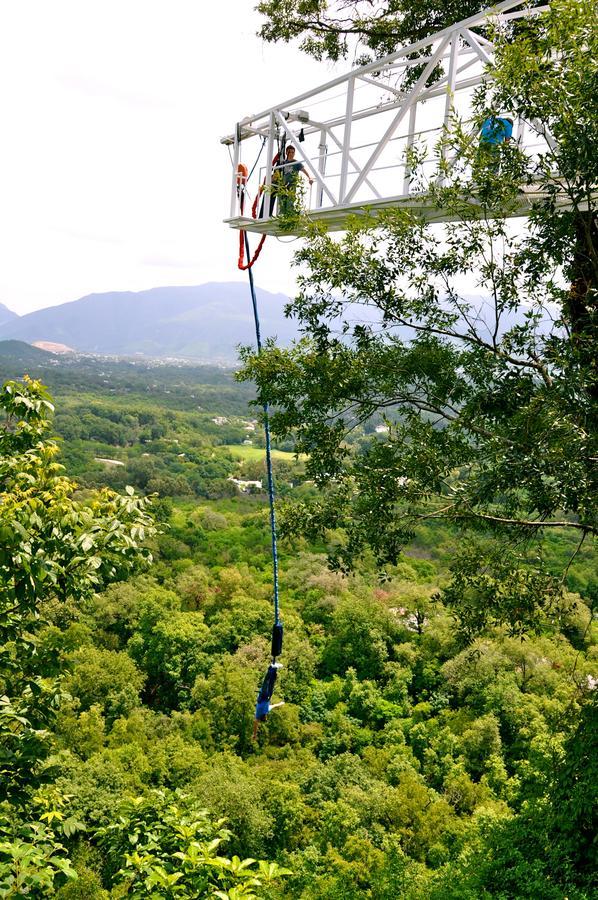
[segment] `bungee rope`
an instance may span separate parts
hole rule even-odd
[[[273,475],[271,445],[271,436],[269,418],[269,405],[267,401],[263,402],[264,417],[264,426],[266,449],[266,461],[270,517],[272,559],[273,567],[274,628],[280,627],[279,592],[278,571],[277,534],[275,511],[275,493]],[[261,339],[261,329],[255,287],[252,271],[249,267],[248,272],[256,336],[257,354],[261,354],[263,347]],[[274,659],[280,652],[273,649],[272,655]],[[247,236],[245,232],[245,242],[248,242]]]
[[[241,271],[250,270],[258,258],[265,242],[266,234],[262,235],[253,257],[251,256],[246,233],[243,229],[239,231],[239,244],[238,267]],[[258,164],[266,142],[266,138],[263,138],[261,147],[250,172],[243,163],[239,163],[237,167],[236,181],[240,204],[240,214],[243,215],[245,202],[246,185]],[[256,220],[259,197],[263,190],[265,183],[265,179],[252,205],[252,218]],[[244,262],[245,252],[247,256],[247,263]]]
[[[264,721],[271,710],[283,704],[271,704],[278,672],[282,665],[276,661],[282,651],[283,637],[283,625],[280,619],[279,575],[275,502],[275,490],[273,473],[269,405],[266,400],[263,404],[266,458],[273,580],[273,602],[274,620],[271,639],[271,660],[259,691],[256,704],[253,736],[255,740],[260,722]],[[252,268],[260,253],[267,235],[263,235],[252,258],[250,251],[247,232],[243,230],[240,234],[238,268],[248,272],[256,339],[257,353],[261,354],[263,349],[258,305]],[[239,195],[241,215],[243,213],[247,181],[250,176],[244,164],[239,164],[237,171],[237,188]],[[252,204],[252,216],[257,219],[257,208],[261,189]],[[247,263],[243,262],[246,256]],[[252,171],[257,164],[257,159]]]

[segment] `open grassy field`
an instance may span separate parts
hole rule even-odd
[[[264,458],[265,452],[265,448],[256,447],[245,445],[239,445],[231,444],[229,445],[223,445],[234,457],[248,461],[259,461]],[[282,459],[291,462],[295,460],[295,456],[293,453],[272,449],[272,457],[276,459]]]

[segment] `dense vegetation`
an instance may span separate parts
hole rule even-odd
[[[0,343],[0,357],[4,377],[17,377],[25,370],[41,378],[60,399],[55,421],[64,464],[83,487],[110,487],[121,491],[128,484],[145,493],[157,492],[162,496],[184,496],[211,499],[237,495],[237,489],[228,479],[233,476],[241,480],[262,480],[264,438],[253,411],[247,406],[254,394],[252,387],[236,384],[231,370],[213,367],[124,361],[90,357],[52,357],[36,349],[29,362],[16,342]],[[276,444],[275,463],[283,492],[291,478],[290,442]],[[293,468],[293,479],[301,480],[301,469]]]
[[[158,502],[162,533],[149,540],[154,558],[151,569],[97,590],[78,587],[61,594],[39,582],[36,614],[4,634],[5,662],[16,637],[33,650],[19,707],[3,707],[3,784],[18,787],[2,805],[0,894],[92,898],[127,896],[197,897],[203,895],[324,898],[533,897],[591,897],[592,794],[596,781],[591,702],[596,686],[596,647],[590,611],[596,590],[590,553],[584,548],[568,569],[568,589],[558,609],[524,640],[499,627],[488,628],[472,641],[462,635],[439,597],[447,582],[449,560],[462,538],[454,528],[439,523],[422,525],[410,550],[381,584],[372,561],[350,576],[328,571],[325,545],[312,546],[298,539],[283,546],[283,599],[287,636],[279,691],[287,704],[271,715],[254,744],[251,737],[255,696],[266,658],[271,619],[269,545],[263,493],[199,501],[185,493]],[[572,550],[566,537],[552,540],[549,551],[556,572]],[[97,386],[93,404],[116,415],[124,402]],[[152,404],[156,420],[168,421],[173,402],[166,396]],[[25,755],[19,778],[9,766],[18,746]],[[12,676],[3,663],[4,693],[11,695]],[[4,447],[3,466],[22,464]],[[21,396],[31,399],[35,391],[24,386]],[[3,576],[3,609],[9,603]]]
[[[316,58],[336,61],[347,58],[353,53],[361,64],[383,57],[400,47],[424,39],[431,34],[488,8],[487,0],[261,0],[256,7],[265,19],[260,29],[260,36],[271,42],[283,41],[287,43],[298,40],[301,50]],[[540,5],[535,0],[529,6]]]

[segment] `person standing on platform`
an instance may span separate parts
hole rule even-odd
[[[276,166],[274,176],[278,201],[278,216],[289,217],[297,214],[296,200],[300,174],[304,175],[311,186],[314,180],[308,173],[303,163],[295,159],[296,150],[293,145],[287,146],[284,161]]]

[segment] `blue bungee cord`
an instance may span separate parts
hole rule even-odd
[[[271,661],[259,691],[255,710],[254,739],[257,735],[258,723],[264,721],[271,710],[282,704],[271,704],[272,697],[280,664],[276,660],[282,651],[283,635],[283,626],[280,620],[280,608],[278,566],[277,533],[275,509],[275,493],[272,462],[271,437],[269,415],[269,405],[267,401],[263,403],[266,452],[266,460],[271,538],[271,544],[273,575],[273,590],[274,622],[272,630],[271,651]],[[249,265],[248,272],[254,319],[258,356],[262,351],[262,346],[260,320],[252,269]],[[249,261],[250,256],[247,231],[244,236],[246,254]]]

